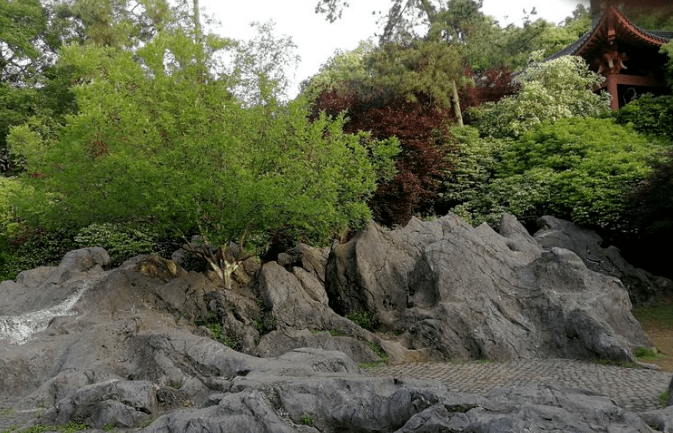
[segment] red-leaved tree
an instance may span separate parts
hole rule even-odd
[[[450,167],[445,157],[452,147],[444,141],[447,124],[451,123],[452,117],[449,110],[439,110],[431,99],[424,95],[416,95],[416,101],[410,102],[405,96],[384,89],[364,90],[354,82],[338,91],[334,90],[323,92],[316,101],[315,109],[334,116],[346,110],[348,121],[345,127],[346,132],[370,131],[374,139],[395,136],[400,140],[401,150],[395,161],[398,172],[394,178],[387,182],[381,183],[369,203],[375,220],[383,225],[406,224],[414,214],[429,215],[435,213],[435,205],[439,196],[442,178]]]

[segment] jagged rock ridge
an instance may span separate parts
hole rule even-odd
[[[449,392],[443,385],[360,376],[355,361],[379,360],[381,347],[393,362],[457,356],[483,357],[580,355],[630,359],[631,347],[650,344],[630,314],[628,296],[616,279],[591,272],[570,251],[559,249],[544,250],[513,218],[505,217],[499,235],[484,225],[474,229],[451,215],[431,223],[415,221],[400,231],[385,232],[374,225],[347,245],[337,245],[330,252],[301,245],[276,261],[261,266],[253,261],[242,265],[233,290],[225,291],[206,275],[185,271],[157,257],[137,257],[110,271],[102,270],[109,259],[100,247],[69,252],[59,267],[34,269],[21,274],[16,282],[0,283],[0,322],[49,309],[77,295],[78,299],[23,342],[0,339],[0,407],[40,411],[39,423],[60,423],[78,419],[97,429],[110,425],[138,431],[143,423],[158,418],[143,431],[156,432],[319,432],[521,431],[525,427],[563,431],[648,431],[642,418],[624,411],[607,398],[545,387],[497,390],[488,398]],[[382,329],[372,332],[334,312],[370,311]],[[538,325],[550,326],[557,320],[556,340]],[[214,340],[236,343],[242,354]],[[347,295],[345,281],[362,292]],[[543,352],[536,344],[549,344],[551,351]],[[472,340],[459,332],[470,328]],[[575,341],[565,340],[574,331]],[[579,337],[583,331],[594,337]]]

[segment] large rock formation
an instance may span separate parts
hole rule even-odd
[[[631,313],[631,302],[619,279],[589,270],[575,253],[563,248],[544,249],[513,216],[503,215],[499,234],[484,224],[474,229],[456,216],[451,214],[432,222],[413,219],[403,230],[386,231],[374,224],[346,244],[335,246],[328,264],[326,283],[331,305],[340,314],[363,310],[373,315],[379,326],[404,336],[409,348],[430,348],[437,357],[505,359],[523,357],[604,358],[618,360],[632,360],[632,350],[638,346],[651,346],[650,342]]]
[[[321,251],[302,245],[263,266],[251,259],[234,276],[233,290],[224,290],[213,276],[183,270],[173,262],[150,256],[137,257],[112,270],[103,270],[110,257],[100,247],[69,252],[59,266],[28,271],[0,285],[0,409],[13,408],[28,423],[62,424],[74,420],[98,429],[144,427],[145,432],[337,432],[526,431],[648,431],[643,420],[604,397],[540,386],[496,390],[487,398],[450,392],[441,384],[360,376],[356,362],[374,362],[387,355],[392,362],[444,358],[560,356],[630,360],[632,347],[650,344],[631,315],[629,298],[618,280],[588,270],[576,255],[562,248],[543,249],[512,217],[504,217],[499,234],[485,226],[473,228],[451,215],[433,222],[412,221],[405,229],[387,232],[373,225],[347,244]],[[373,315],[377,330],[364,329],[343,315],[354,312]],[[668,425],[667,411],[650,414],[651,422]],[[10,423],[0,416],[0,431]]]
[[[627,290],[633,304],[640,304],[660,298],[667,298],[673,295],[673,280],[656,276],[642,269],[636,268],[624,260],[618,248],[614,246],[602,247],[603,239],[595,232],[583,229],[570,222],[559,219],[552,216],[543,216],[537,222],[539,229],[534,235],[535,240],[543,247],[549,249],[553,247],[565,248],[577,254],[588,268],[594,271],[619,278]]]
[[[641,418],[616,406],[609,398],[541,386],[495,390],[488,398],[449,392],[442,384],[360,376],[357,365],[343,353],[312,349],[295,349],[277,357],[264,359],[234,351],[212,339],[193,335],[196,328],[174,313],[182,309],[188,312],[206,308],[198,299],[213,299],[209,294],[218,287],[197,274],[175,273],[169,264],[150,257],[135,259],[110,272],[99,269],[105,261],[104,251],[91,249],[73,252],[59,267],[23,274],[17,283],[2,283],[3,295],[13,313],[18,307],[16,299],[32,299],[42,292],[54,292],[31,304],[32,312],[51,316],[45,329],[36,329],[20,344],[8,341],[6,332],[0,345],[0,406],[28,416],[28,424],[62,424],[74,420],[99,430],[113,428],[147,432],[344,432],[404,432],[469,431],[477,432],[541,430],[646,432],[649,428]],[[46,312],[75,294],[81,293],[76,303],[55,314]],[[0,321],[18,317],[4,311]]]

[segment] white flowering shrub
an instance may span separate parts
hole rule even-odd
[[[482,136],[506,138],[517,138],[537,124],[547,121],[553,122],[561,118],[578,117],[598,117],[608,112],[611,96],[605,92],[596,93],[596,89],[603,82],[603,77],[591,71],[582,58],[574,56],[565,56],[548,62],[534,61],[513,80],[520,84],[522,89],[520,93],[505,98],[495,103],[486,103],[474,110],[474,114],[478,119],[478,125]]]

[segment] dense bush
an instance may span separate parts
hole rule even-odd
[[[667,137],[673,141],[673,96],[668,95],[655,97],[651,94],[646,94],[627,104],[619,110],[614,113],[617,123],[624,124],[632,124],[635,130],[645,134]]]
[[[473,215],[466,210],[464,203],[476,203],[479,198],[487,194],[489,186],[497,172],[502,154],[508,143],[504,140],[480,137],[478,129],[468,126],[461,128],[451,128],[449,138],[455,151],[448,154],[447,158],[452,169],[446,173],[438,208],[444,213],[448,210],[458,214],[469,222],[472,222]]]
[[[578,116],[600,116],[608,111],[610,96],[604,92],[599,94],[594,93],[594,88],[603,81],[602,77],[590,70],[582,58],[573,56],[565,56],[548,62],[533,62],[515,78],[515,83],[521,85],[521,91],[514,95],[506,97],[495,103],[487,103],[472,111],[478,120],[478,124],[482,135],[503,138],[517,138],[534,126],[543,122]]]
[[[376,221],[385,225],[404,224],[415,214],[432,215],[439,211],[438,201],[441,197],[442,181],[450,166],[445,156],[453,150],[446,139],[447,127],[460,119],[459,91],[472,80],[466,76],[457,47],[440,41],[420,40],[405,44],[387,44],[377,49],[370,48],[347,57],[343,55],[336,58],[314,78],[308,88],[317,96],[314,106],[315,113],[323,111],[333,116],[345,111],[347,116],[345,131],[352,133],[366,131],[379,140],[395,137],[400,141],[401,151],[395,159],[397,173],[393,179],[380,183],[369,204]]]
[[[628,198],[629,205],[628,216],[637,230],[622,239],[626,251],[639,251],[637,255],[629,256],[629,260],[657,274],[673,277],[670,264],[670,257],[666,254],[662,254],[660,248],[653,248],[654,245],[667,245],[673,242],[673,150],[669,150],[665,155],[661,156],[655,164],[651,173],[648,177]]]
[[[395,160],[397,173],[392,179],[380,183],[369,204],[375,220],[383,225],[405,224],[414,214],[433,215],[441,192],[443,176],[450,166],[446,156],[450,149],[444,141],[446,129],[446,111],[438,111],[426,95],[417,95],[415,101],[411,102],[405,96],[379,89],[379,93],[359,89],[354,85],[354,89],[347,93],[340,91],[323,92],[315,103],[316,110],[324,111],[331,115],[336,115],[345,110],[347,114],[347,122],[344,126],[345,132],[354,133],[361,131],[369,131],[373,138],[382,139],[395,136],[400,142],[401,151]]]
[[[505,97],[514,95],[521,90],[521,84],[513,81],[512,72],[508,66],[504,65],[499,67],[483,71],[476,72],[467,67],[465,75],[473,80],[473,85],[466,86],[460,91],[461,108],[465,111],[472,107],[477,107],[487,102],[495,103]]]
[[[651,165],[666,147],[662,143],[651,141],[631,128],[616,124],[612,119],[580,118],[569,118],[539,125],[515,141],[511,141],[501,153],[501,160],[497,162],[494,177],[483,195],[474,197],[459,208],[460,212],[471,215],[475,222],[486,221],[495,222],[503,212],[513,213],[525,221],[535,219],[543,214],[551,214],[582,225],[617,232],[633,230],[633,224],[625,215],[629,205],[628,194],[643,183],[651,173]]]
[[[377,142],[365,132],[355,135],[343,133],[344,117],[319,116],[309,123],[307,102],[303,97],[282,105],[269,94],[266,103],[248,107],[232,97],[226,77],[219,79],[206,73],[204,48],[184,33],[165,31],[133,53],[96,46],[71,46],[62,51],[61,62],[72,66],[80,84],[74,88],[80,113],[71,117],[55,137],[45,138],[26,125],[13,128],[8,140],[13,151],[25,159],[26,172],[19,179],[36,190],[35,196],[19,195],[13,197],[22,218],[34,226],[83,228],[93,223],[145,221],[161,234],[200,231],[211,244],[228,245],[230,241],[246,240],[251,247],[263,248],[272,233],[281,231],[306,242],[324,242],[371,218],[366,203],[380,179],[393,175],[392,156],[398,152],[397,141]]]
[[[77,248],[72,239],[74,234],[71,230],[64,229],[58,230],[48,230],[41,228],[32,228],[16,225],[11,235],[7,236],[0,248],[0,281],[14,279],[20,272],[42,266],[57,266],[67,252]]]
[[[151,228],[148,226],[143,230],[129,226],[125,226],[121,224],[109,223],[94,223],[80,230],[75,236],[73,240],[80,247],[92,247],[99,246],[105,248],[111,259],[110,266],[118,266],[125,260],[131,257],[141,254],[148,254],[157,251],[159,247],[157,242],[158,234],[151,232]]]

